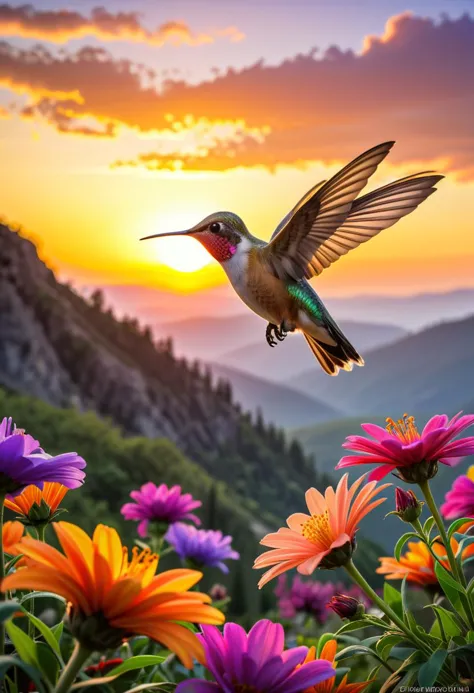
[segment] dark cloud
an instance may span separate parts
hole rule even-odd
[[[37,10],[31,5],[12,6],[8,4],[0,4],[0,34],[7,36],[19,36],[46,40],[57,43],[64,43],[72,39],[94,36],[106,41],[123,40],[150,44],[160,46],[166,43],[197,45],[213,42],[219,35],[234,41],[242,40],[243,34],[235,27],[227,27],[212,34],[206,33],[194,33],[186,23],[177,21],[169,21],[153,30],[148,30],[143,24],[137,12],[123,12],[111,13],[102,6],[92,9],[89,17],[68,9],[50,10]]]
[[[151,85],[146,70],[127,61],[117,61],[101,49],[84,49],[73,55],[53,56],[43,50],[19,51],[5,44],[0,49],[0,82],[30,93],[32,108],[43,109],[42,115],[57,126],[57,109],[41,106],[41,99],[67,100],[69,117],[92,116],[102,123],[122,124],[145,132],[169,127],[186,129],[186,114],[212,122],[243,121],[243,132],[255,129],[268,133],[260,138],[246,137],[228,143],[218,140],[199,153],[180,150],[170,154],[160,150],[143,154],[133,163],[155,169],[175,167],[178,160],[183,168],[222,170],[242,166],[265,166],[270,168],[283,164],[297,165],[316,160],[327,162],[347,160],[366,146],[388,139],[397,139],[399,143],[390,159],[396,163],[430,161],[466,179],[474,179],[474,129],[471,122],[474,109],[474,20],[467,15],[455,20],[444,17],[440,21],[404,14],[390,19],[382,37],[367,37],[361,54],[333,47],[320,56],[315,51],[289,59],[274,67],[260,63],[239,71],[231,69],[209,81],[194,85],[175,80],[166,80],[159,91]]]

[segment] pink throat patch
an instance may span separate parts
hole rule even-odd
[[[230,259],[237,251],[237,246],[233,244],[227,239],[221,236],[207,231],[196,235],[197,237],[212,256],[219,262],[223,262]]]

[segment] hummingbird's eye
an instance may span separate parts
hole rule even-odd
[[[216,233],[220,232],[222,227],[221,223],[217,222],[214,222],[210,224],[209,228],[212,233]]]

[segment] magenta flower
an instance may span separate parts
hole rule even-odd
[[[298,647],[284,651],[284,631],[282,626],[267,620],[261,620],[254,625],[248,634],[241,626],[231,623],[225,624],[223,635],[215,626],[202,626],[202,635],[198,636],[204,647],[205,655],[205,665],[215,681],[208,681],[193,679],[180,683],[176,689],[176,693],[240,693],[244,691],[259,693],[299,693],[333,677],[336,673],[330,662],[323,660],[304,661],[308,651],[308,647]]]
[[[86,465],[84,460],[74,452],[66,453],[54,457],[48,454],[39,446],[39,442],[14,425],[11,418],[4,418],[0,424],[0,494],[14,497],[23,491],[26,486],[35,485],[42,490],[44,482],[58,482],[71,489],[77,488],[82,485],[85,475],[83,470]]]
[[[179,557],[184,561],[188,561],[199,568],[207,566],[219,568],[224,573],[229,573],[225,560],[236,560],[241,556],[231,548],[232,537],[223,535],[221,531],[197,529],[193,526],[182,523],[176,523],[170,526],[165,536],[165,540],[172,545]]]
[[[202,505],[201,501],[194,500],[190,493],[183,494],[179,485],[168,488],[164,483],[157,487],[154,483],[150,482],[143,485],[140,490],[130,492],[130,497],[137,502],[124,504],[120,511],[126,520],[139,520],[138,534],[143,538],[147,536],[149,523],[154,522],[166,524],[171,524],[183,520],[188,520],[200,525],[200,519],[191,512]]]
[[[445,496],[445,502],[441,507],[441,511],[444,517],[448,520],[453,520],[464,517],[474,517],[474,466],[471,466],[465,475],[460,476],[455,480],[451,489]]]
[[[414,417],[405,416],[397,422],[387,418],[387,429],[373,424],[362,424],[362,428],[372,439],[357,435],[349,436],[343,445],[346,449],[363,454],[344,456],[335,468],[339,469],[362,464],[375,464],[379,466],[369,474],[369,480],[380,480],[388,474],[397,470],[399,477],[409,483],[419,483],[431,478],[436,474],[439,463],[451,466],[459,462],[460,458],[474,453],[474,437],[468,437],[458,440],[454,440],[459,434],[474,423],[474,416],[457,414],[450,421],[446,415],[436,415],[429,420],[420,434],[416,427]]]

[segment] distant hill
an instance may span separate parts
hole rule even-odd
[[[215,375],[230,382],[235,397],[246,410],[256,413],[260,410],[265,421],[272,422],[278,426],[288,427],[303,426],[340,417],[341,413],[316,399],[305,395],[284,385],[280,385],[236,369],[212,363],[211,369]]]
[[[458,411],[468,402],[474,389],[474,371],[472,364],[474,349],[474,316],[460,321],[442,323],[365,354],[366,366],[361,369],[357,368],[351,373],[341,372],[337,378],[327,378],[316,368],[309,370],[294,380],[293,386],[308,394],[317,393],[319,398],[329,405],[344,410],[348,415],[363,412],[397,416],[407,411],[415,411],[430,414],[447,411]]]
[[[335,471],[335,466],[339,460],[346,452],[341,446],[347,436],[353,434],[364,434],[359,425],[364,422],[376,423],[384,428],[386,418],[379,416],[360,416],[294,430],[292,433],[303,446],[306,452],[315,456],[316,462],[316,468],[319,474],[331,474],[338,478],[342,475],[343,471]],[[385,481],[392,483],[393,487],[386,490],[382,495],[387,497],[387,501],[373,511],[369,519],[361,522],[361,535],[379,544],[387,551],[393,552],[394,544],[404,531],[402,524],[396,516],[384,517],[387,513],[394,509],[394,488],[400,483],[393,475],[389,475]],[[472,462],[472,457],[464,460],[457,466],[452,468],[441,465],[438,473],[431,482],[432,489],[437,502],[442,502],[454,479],[465,471]],[[352,482],[363,473],[374,469],[373,464],[347,468]],[[420,416],[416,419],[421,429],[428,418]],[[454,413],[448,408],[443,408],[439,411]],[[417,489],[414,485],[412,489],[419,495]],[[425,510],[424,518],[428,516]]]
[[[211,317],[201,316],[181,321],[154,325],[154,334],[158,337],[172,337],[176,352],[187,357],[208,361],[215,359],[220,355],[233,349],[244,346],[254,341],[259,334],[265,346],[270,349],[266,343],[265,338],[266,323],[259,317],[250,311],[227,317]]]
[[[394,324],[408,331],[418,330],[444,320],[458,320],[473,314],[474,298],[474,287],[442,292],[428,292],[403,296],[352,294],[351,296],[333,297],[322,291],[322,298],[337,322],[350,321],[367,323]],[[159,335],[163,326],[182,323],[196,314],[213,318],[217,317],[234,318],[244,314],[244,307],[228,282],[220,286],[196,292],[191,294],[171,295],[164,291],[145,286],[109,285],[102,287],[94,287],[103,289],[107,302],[111,304],[118,315],[130,314],[157,328]],[[318,291],[318,279],[312,283]],[[244,345],[235,343],[235,347]],[[257,341],[251,338],[248,342]]]
[[[237,368],[270,380],[284,382],[292,387],[291,379],[310,369],[315,368],[316,362],[302,335],[289,335],[285,341],[270,351],[262,333],[259,339],[216,357],[218,362],[223,365]],[[364,354],[368,351],[395,341],[407,335],[407,331],[397,326],[385,324],[376,324],[348,321],[340,321],[340,327],[360,353]],[[315,392],[316,398],[319,393]]]
[[[419,330],[444,320],[458,320],[474,314],[474,289],[467,288],[444,292],[421,293],[404,296],[384,296],[364,295],[336,298],[326,297],[325,302],[328,308],[338,320],[348,319],[356,321],[364,321],[374,323],[385,323],[389,321],[409,331]]]

